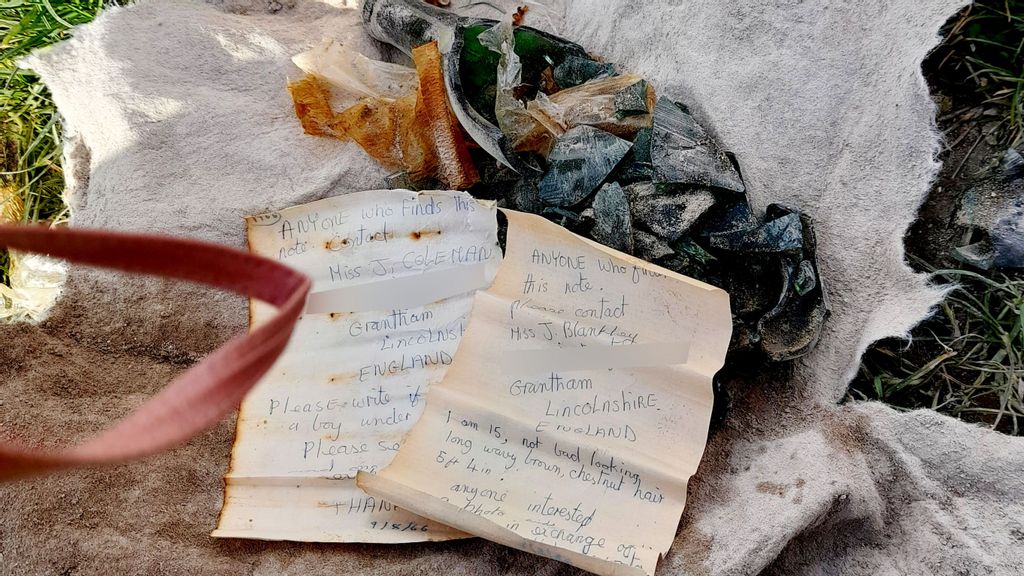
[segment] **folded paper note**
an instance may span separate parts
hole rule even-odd
[[[461,192],[415,192],[388,190],[345,195],[246,219],[250,250],[276,259],[309,275],[314,285],[289,347],[261,383],[247,396],[241,408],[230,470],[225,479],[225,502],[214,536],[329,542],[374,542],[391,543],[460,538],[466,534],[407,512],[380,498],[367,495],[355,485],[356,471],[374,471],[388,464],[424,408],[427,391],[443,377],[462,336],[475,290],[489,286],[502,259],[496,236],[496,209]],[[254,300],[250,307],[251,326],[258,327],[268,316],[269,308]]]
[[[580,238],[540,217],[508,211],[508,241],[504,261],[497,245],[496,209],[461,192],[415,192],[392,190],[346,195],[247,219],[250,250],[279,260],[309,275],[314,286],[287,350],[242,406],[217,536],[316,541],[395,543],[479,536],[605,574],[650,574],[672,541],[685,501],[687,484],[704,450],[713,399],[711,379],[723,363],[732,327],[727,294],[722,291]],[[272,310],[253,300],[250,324],[258,328]]]
[[[653,574],[660,555],[669,550],[684,506],[688,480],[697,468],[705,446],[713,400],[712,376],[723,365],[732,327],[727,293],[580,238],[538,216],[508,211],[508,239],[505,257],[490,289],[477,291],[465,336],[444,380],[431,387],[425,410],[390,465],[374,473],[359,472],[359,485],[372,495],[459,530],[602,574]]]

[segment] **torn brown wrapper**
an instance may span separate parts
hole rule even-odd
[[[422,174],[425,170],[427,154],[416,134],[415,120],[416,96],[411,95],[398,99],[366,98],[337,115],[332,127],[339,138],[349,137],[381,164],[394,169],[403,168],[411,173]]]
[[[344,137],[344,134],[338,135],[333,126],[336,120],[330,104],[330,90],[328,84],[318,76],[308,75],[302,79],[288,84],[288,90],[291,95],[296,114],[305,132],[310,135],[323,136]]]
[[[441,54],[435,41],[413,49],[413,59],[420,77],[419,94],[416,109],[417,128],[413,133],[424,139],[423,148],[433,152],[432,159],[437,162],[437,178],[451,188],[464,189],[479,181],[479,176],[471,160],[461,128],[450,107],[444,81]]]
[[[353,140],[378,162],[390,168],[406,170],[414,180],[436,180],[452,189],[466,189],[479,181],[479,176],[470,158],[465,137],[449,105],[437,42],[432,42],[413,49],[413,58],[419,79],[418,89],[408,95],[394,99],[385,97],[365,98],[338,114],[331,109],[331,88],[327,82],[312,74],[289,85],[296,113],[307,134]]]

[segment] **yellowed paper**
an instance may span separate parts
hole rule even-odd
[[[371,191],[332,198],[246,219],[251,251],[280,260],[310,275],[314,287],[288,348],[261,383],[246,397],[240,412],[230,470],[225,479],[225,502],[214,536],[303,541],[394,543],[466,537],[461,532],[412,514],[379,497],[367,496],[355,483],[356,471],[382,469],[397,452],[404,436],[421,415],[428,389],[443,377],[462,336],[474,291],[491,283],[502,257],[496,239],[495,208],[460,192]],[[257,325],[273,312],[256,301],[251,306],[251,323]]]
[[[425,411],[391,464],[375,474],[359,473],[360,486],[407,509],[472,534],[602,574],[653,574],[658,560],[672,542],[685,503],[687,484],[704,451],[713,399],[712,376],[723,365],[732,327],[727,293],[587,241],[539,217],[509,211],[508,245],[504,260],[491,289],[477,292],[467,332],[445,379],[431,388]]]

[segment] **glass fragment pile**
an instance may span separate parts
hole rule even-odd
[[[745,196],[745,186],[736,163],[681,104],[657,93],[652,83],[588,53],[578,45],[542,31],[508,22],[463,17],[417,0],[365,0],[362,14],[368,34],[410,55],[415,68],[372,60],[348,47],[329,41],[293,59],[308,75],[289,85],[298,116],[306,133],[355,141],[367,154],[395,172],[387,178],[387,188],[468,190],[477,197],[497,200],[499,206],[542,215],[582,235],[664,267],[726,289],[731,294],[735,328],[732,350],[752,350],[775,362],[803,356],[814,347],[829,311],[818,271],[812,222],[806,214],[781,205],[769,205],[763,218],[754,214]]]

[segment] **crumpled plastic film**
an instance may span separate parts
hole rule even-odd
[[[326,38],[316,47],[292,57],[293,63],[305,72],[319,77],[328,83],[332,90],[348,92],[359,97],[384,98],[400,98],[415,90],[418,84],[417,74],[415,69],[400,65],[371,59],[341,43]]]
[[[351,138],[376,160],[387,167],[406,170],[413,181],[436,181],[450,189],[466,189],[480,180],[470,157],[463,133],[449,106],[441,65],[441,56],[435,41],[413,49],[413,54],[418,82],[404,94],[397,97],[399,87],[405,86],[403,82],[387,84],[388,96],[366,97],[339,113],[334,112],[331,105],[333,84],[318,75],[311,74],[288,85],[296,113],[306,133],[346,140]],[[354,61],[348,52],[336,49],[324,51],[316,58],[322,70],[346,70],[344,61]],[[378,76],[358,76],[357,81],[361,90],[383,77],[383,73]],[[342,64],[333,63],[334,58],[342,59]],[[381,91],[380,85],[371,90]]]
[[[621,117],[617,114],[616,103],[616,95],[643,79],[639,76],[630,74],[592,80],[578,86],[560,91],[549,96],[539,93],[537,98],[527,105],[527,111],[541,124],[556,136],[576,126],[583,125],[593,126],[627,139],[632,139],[640,129],[651,126],[653,116],[649,113]],[[647,93],[648,110],[654,110],[654,89],[648,86]]]
[[[67,275],[67,265],[63,262],[43,255],[22,253],[13,250],[10,254],[10,269],[8,274],[11,286],[0,285],[0,321],[41,321],[45,319],[60,293]]]
[[[45,318],[60,292],[66,277],[66,266],[63,262],[41,255],[10,251],[8,278],[11,286],[0,284],[0,321],[41,321]],[[23,202],[17,190],[12,187],[0,188],[0,225],[20,222],[23,218],[24,208]]]
[[[481,44],[500,55],[497,70],[497,81],[495,101],[495,114],[499,127],[517,150],[530,150],[539,151],[545,154],[553,142],[553,138],[539,129],[538,121],[526,110],[526,106],[514,96],[514,90],[522,84],[522,65],[515,51],[514,26],[509,22],[502,22],[479,34],[478,39]]]

